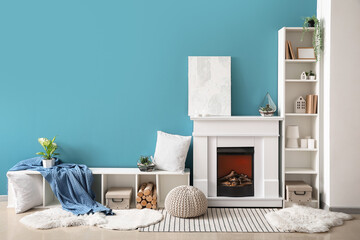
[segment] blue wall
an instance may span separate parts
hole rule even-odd
[[[144,154],[153,155],[157,130],[191,136],[192,124],[187,115],[187,55],[219,55],[232,56],[232,115],[258,115],[257,108],[267,91],[277,100],[277,31],[283,26],[302,26],[302,17],[316,14],[316,0],[179,0],[67,1],[1,1],[0,7],[0,194],[6,194],[6,171],[20,160],[33,157],[34,153],[41,150],[36,138],[58,136],[61,158],[67,162],[85,163],[90,166],[125,167],[135,167],[138,156]],[[186,165],[192,166],[191,150]]]

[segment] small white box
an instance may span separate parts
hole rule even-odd
[[[308,148],[311,149],[315,149],[315,139],[308,139]]]
[[[308,148],[308,139],[302,139],[301,138],[300,143],[301,148]]]

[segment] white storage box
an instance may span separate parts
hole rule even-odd
[[[114,210],[121,209],[129,209],[130,205],[131,196],[132,192],[132,188],[123,188],[119,187],[115,188],[109,188],[106,194],[106,206],[112,209],[116,209]]]
[[[290,202],[297,203],[306,203],[311,201],[312,197],[312,187],[304,182],[302,181],[287,181],[286,184],[286,200]]]

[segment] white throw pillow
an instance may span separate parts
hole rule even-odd
[[[15,172],[9,171],[7,174],[8,180],[13,188],[14,194],[15,212],[20,213],[24,212],[30,209],[43,203],[43,196],[42,187],[43,183],[42,176],[37,174],[29,174],[13,171]]]
[[[169,134],[158,130],[157,135],[157,140],[155,152],[154,157],[157,169],[176,172],[180,172],[184,171],[185,167],[185,163],[190,144],[191,140],[191,136],[185,136],[175,135]]]

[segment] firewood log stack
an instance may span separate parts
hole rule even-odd
[[[137,209],[148,208],[153,209],[157,209],[157,203],[156,186],[151,182],[147,183],[144,183],[139,187],[136,198],[136,207]]]
[[[229,174],[221,178],[220,177],[221,184],[225,186],[229,186],[233,187],[237,186],[241,187],[242,186],[251,185],[252,183],[252,179],[249,178],[248,175],[244,174],[238,174],[236,171],[232,170]]]

